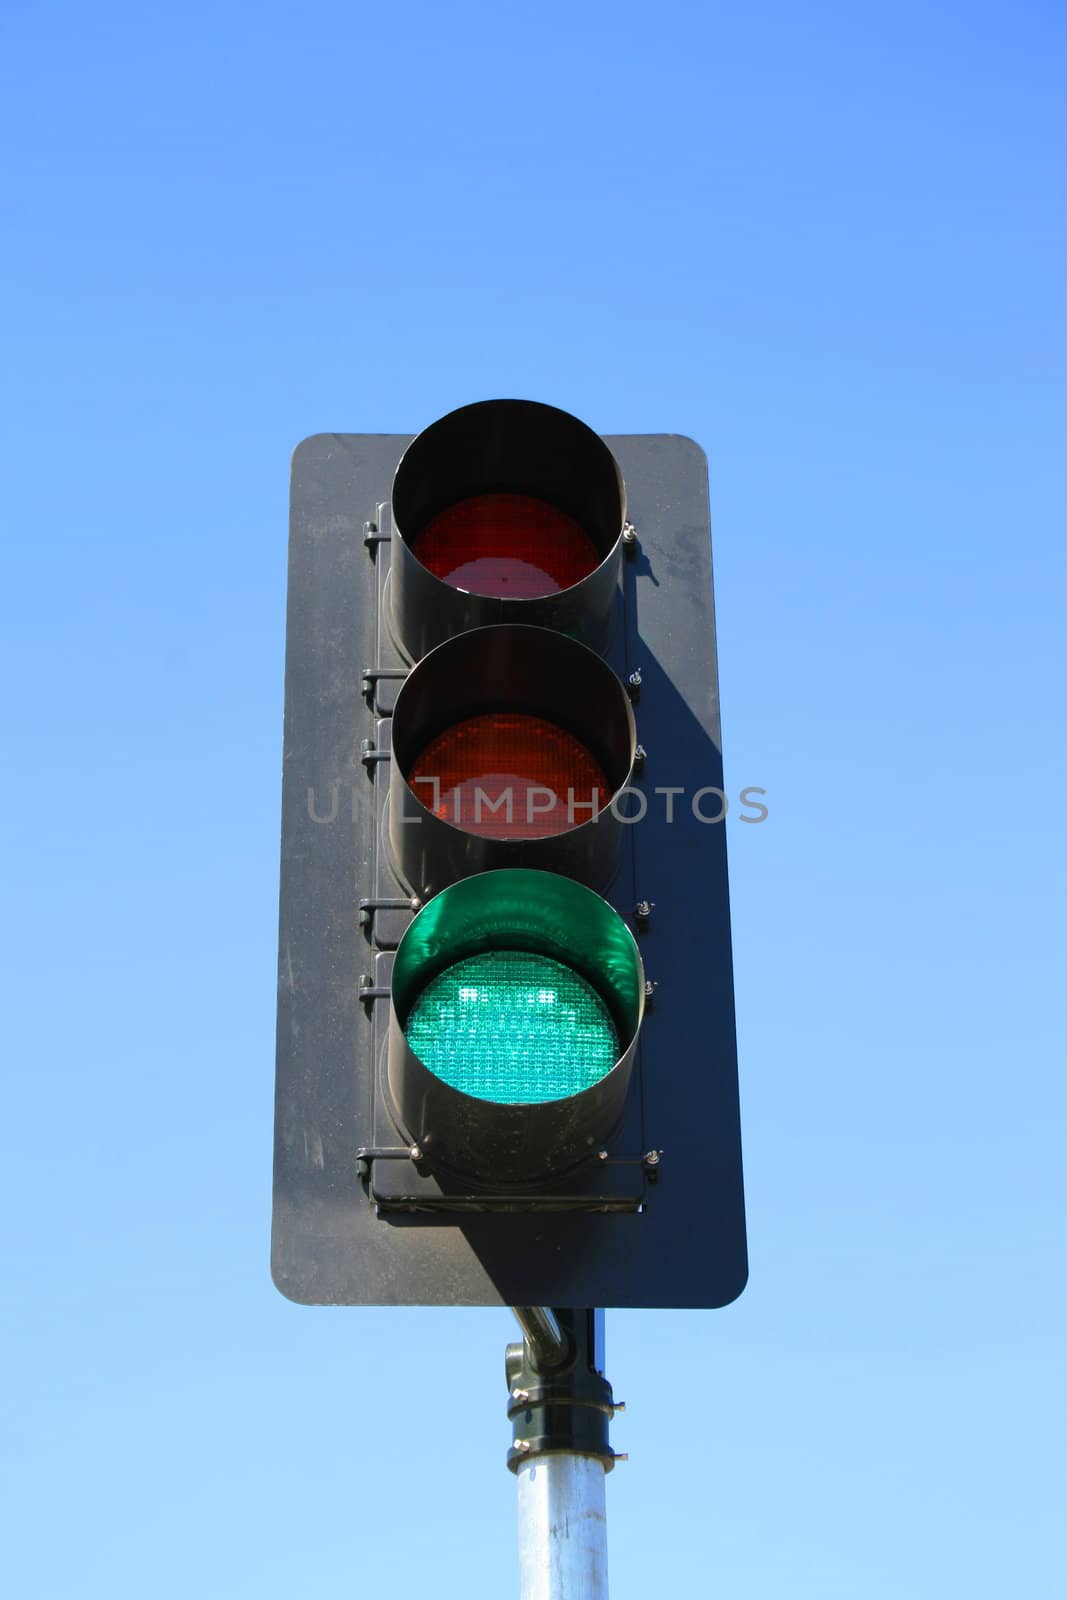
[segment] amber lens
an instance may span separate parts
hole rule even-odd
[[[591,820],[612,796],[600,763],[578,739],[551,721],[527,714],[498,712],[464,719],[433,739],[413,764],[407,781],[427,808],[446,821],[470,833],[498,839],[532,839],[560,834]]]
[[[457,589],[480,595],[522,599],[539,598],[573,586],[596,569],[601,559],[591,538],[574,518],[546,501],[532,496],[495,492],[462,500],[433,517],[412,543],[415,555],[425,567]]]

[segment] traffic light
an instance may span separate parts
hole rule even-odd
[[[603,439],[563,410],[508,399],[462,407],[417,435],[317,435],[298,448],[293,463],[287,651],[273,1269],[280,1289],[312,1303],[470,1303],[679,1306],[724,1304],[742,1290],[746,1274],[722,782],[704,457],[690,441],[670,434]]]

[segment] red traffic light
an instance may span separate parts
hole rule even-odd
[[[505,493],[475,495],[450,506],[433,517],[413,542],[413,552],[426,568],[455,588],[478,595],[517,599],[539,598],[571,587],[592,573],[602,560],[596,546],[577,519],[554,505],[533,495]]]
[[[580,825],[612,798],[604,769],[590,750],[575,735],[546,718],[519,712],[496,711],[463,719],[431,740],[411,768],[407,782],[426,797],[428,785],[435,790],[430,807],[438,817],[466,831],[496,839],[526,839],[550,837]]]

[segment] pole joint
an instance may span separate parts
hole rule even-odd
[[[573,1352],[572,1343],[567,1333],[562,1327],[553,1309],[549,1307],[512,1307],[513,1312],[523,1333],[530,1359],[540,1372],[550,1371],[563,1365]]]
[[[596,1340],[593,1310],[554,1308],[513,1308],[526,1336],[523,1342],[508,1345],[504,1361],[509,1394],[506,1412],[513,1426],[513,1441],[506,1460],[510,1470],[517,1473],[524,1464],[541,1454],[585,1455],[599,1460],[607,1473],[618,1459],[609,1442],[609,1424],[615,1408],[611,1385],[596,1367]],[[551,1338],[551,1323],[555,1323],[558,1339]]]

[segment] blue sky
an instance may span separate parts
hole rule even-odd
[[[617,1313],[608,1320],[609,1375],[629,1407],[614,1440],[630,1457],[608,1484],[613,1597],[707,1593],[792,1600],[1048,1600],[1062,1592],[1063,1085],[1061,828],[1064,353],[1063,10],[1055,5],[661,6],[201,6],[8,5],[2,23],[6,731],[3,774],[6,1014],[4,1562],[17,1595],[277,1597],[406,1577],[445,1597],[514,1592],[514,1520],[501,1361],[512,1323],[504,1310],[304,1310],[282,1300],[267,1276],[288,456],[318,430],[408,432],[469,399],[512,393],[565,405],[605,432],[684,431],[709,450],[728,788],[766,787],[769,822],[730,831],[751,1276],[745,1296],[723,1313]]]

